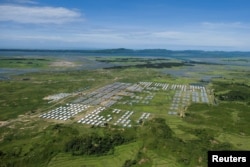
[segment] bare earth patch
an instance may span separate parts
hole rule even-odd
[[[68,61],[56,61],[52,63],[49,65],[52,67],[74,67],[78,66],[76,63]]]
[[[150,160],[143,158],[139,161],[138,165],[139,164],[140,165],[147,162],[148,161]]]
[[[7,125],[9,122],[5,121],[0,121],[0,127]]]

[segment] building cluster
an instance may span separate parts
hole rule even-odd
[[[81,97],[72,102],[77,103],[83,104],[95,106],[99,105],[107,107],[109,107],[116,103],[116,102],[122,98],[122,97],[118,94],[122,92],[130,86],[132,85],[129,83],[125,83],[115,82],[115,83],[107,85],[98,89],[83,97]]]
[[[176,90],[177,90],[175,94],[173,99],[172,104],[170,107],[168,114],[172,115],[176,115],[178,112],[182,110],[183,111],[185,107],[189,105],[191,102],[194,103],[209,103],[209,101],[205,87],[200,85],[190,85],[189,87],[185,85],[172,85],[171,89],[172,88]]]
[[[140,123],[140,121],[143,121],[149,118],[150,114],[151,113],[142,113],[142,114],[138,120],[137,119],[137,123]]]
[[[171,102],[169,109],[166,109],[170,115],[176,115],[191,103],[209,103],[209,100],[205,86],[192,84],[188,85],[177,84],[157,83],[151,82],[127,83],[115,82],[115,83],[107,85],[98,89],[87,94],[83,95],[65,106],[62,106],[48,112],[40,115],[41,118],[53,119],[66,121],[77,114],[83,111],[88,111],[82,118],[77,121],[78,123],[97,126],[102,126],[106,124],[112,124],[118,126],[127,127],[131,127],[135,123],[139,123],[149,118],[151,114],[144,112],[139,118],[139,115],[132,116],[137,111],[123,111],[120,109],[110,109],[116,103],[127,105],[127,104],[132,105],[136,103],[147,105],[152,101],[159,91],[174,91],[175,93]],[[69,96],[71,94],[62,94],[53,95],[54,99],[58,99]],[[96,108],[92,111],[90,113],[88,108],[92,106]],[[131,116],[136,119],[138,121],[132,121]],[[131,97],[123,100],[124,96]]]
[[[66,106],[61,106],[55,109],[49,111],[49,112],[41,114],[39,117],[44,118],[50,119],[63,120],[65,121],[69,119],[79,113],[88,109],[89,106],[88,105],[76,104],[66,104]]]
[[[115,125],[120,125],[124,127],[131,127],[132,126],[131,123],[131,119],[129,119],[132,114],[133,116],[134,112],[135,111],[127,111],[121,116],[122,117],[118,119],[114,124]]]
[[[98,108],[91,112],[92,113],[87,114],[77,122],[79,123],[92,125],[99,126],[103,125],[103,124],[108,122],[112,120],[112,119],[111,115],[108,115],[108,117],[106,117],[99,115],[101,112],[105,110],[105,107],[98,107]]]

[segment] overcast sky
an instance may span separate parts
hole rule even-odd
[[[143,0],[44,0],[0,0],[0,48],[52,49],[84,49],[123,48],[139,49],[148,48],[159,48],[177,50],[191,49],[208,50],[231,50],[250,51],[250,0]]]

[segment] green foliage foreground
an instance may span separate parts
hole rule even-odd
[[[108,153],[112,153],[114,150],[115,146],[117,146],[132,141],[135,137],[135,136],[131,138],[130,137],[126,135],[126,130],[125,132],[119,131],[113,130],[115,131],[108,131],[102,136],[99,135],[95,133],[93,133],[78,137],[72,139],[65,144],[65,151],[67,152],[71,152],[73,156],[74,155],[104,155]]]

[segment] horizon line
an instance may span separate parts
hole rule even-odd
[[[180,50],[182,49],[175,50],[171,49],[159,48],[145,48],[140,49],[122,48],[94,48],[76,49],[64,49],[60,48],[56,49],[55,47],[55,49],[35,48],[31,49],[33,48],[0,48],[0,51],[93,51],[110,50],[128,50],[135,51],[152,50],[158,50],[171,51],[175,52],[186,51],[192,51],[209,52],[250,52],[250,50],[245,51],[239,50],[234,50],[230,51],[224,50],[211,50],[193,49],[186,49]]]

